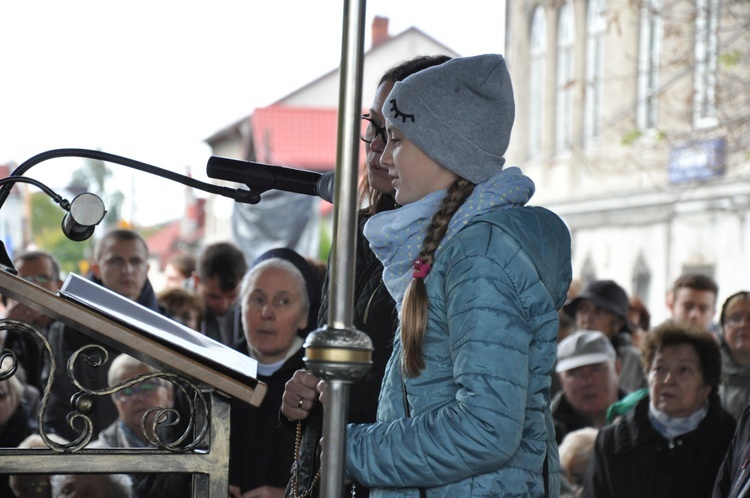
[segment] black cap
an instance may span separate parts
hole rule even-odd
[[[575,316],[579,305],[584,300],[590,301],[600,308],[610,312],[623,319],[625,323],[624,328],[630,331],[630,327],[627,315],[629,307],[629,300],[625,290],[612,280],[597,280],[589,283],[584,289],[581,294],[572,300],[563,307],[564,312],[571,316]]]

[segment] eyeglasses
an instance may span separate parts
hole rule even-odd
[[[367,127],[362,135],[360,136],[361,140],[369,144],[373,143],[379,135],[385,145],[388,141],[386,132],[386,128],[377,124],[369,114],[365,114],[361,116],[361,119],[367,121],[368,123]]]
[[[41,274],[37,275],[30,275],[19,277],[26,281],[40,285],[45,285],[49,283],[53,280],[53,277],[46,275]]]
[[[156,391],[161,385],[158,381],[151,380],[149,381],[145,381],[133,386],[121,390],[114,394],[115,399],[119,401],[125,401],[135,396],[139,396],[143,398],[148,398],[154,395]]]

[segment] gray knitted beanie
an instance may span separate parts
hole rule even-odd
[[[487,54],[471,57],[455,58],[440,65],[420,71],[395,84],[382,109],[385,117],[412,142],[421,150],[442,166],[475,184],[483,182],[502,170],[505,160],[503,156],[508,146],[515,113],[514,97],[510,78],[503,56],[496,54]]]

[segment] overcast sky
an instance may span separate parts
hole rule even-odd
[[[182,173],[189,164],[196,178],[205,179],[205,165],[211,151],[203,141],[216,131],[251,113],[254,108],[266,106],[338,66],[341,56],[343,1],[327,0],[132,0],[126,3],[97,0],[0,0],[0,164],[20,163],[41,152],[58,148],[96,148]],[[371,0],[367,2],[365,49],[370,49],[370,25],[375,15],[388,17],[392,36],[414,26],[463,56],[503,51],[504,2],[497,0]],[[110,163],[117,176],[117,187],[137,206],[133,213],[137,224],[155,223],[178,217],[182,210],[182,185]],[[26,174],[55,188],[66,185],[72,172],[83,163],[80,159],[54,159],[35,166]]]

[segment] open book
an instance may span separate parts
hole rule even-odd
[[[257,362],[248,356],[116,293],[78,275],[70,273],[59,291],[60,296],[74,301],[91,310],[107,317],[130,329],[145,335],[202,363],[235,379],[255,386],[257,371]]]

